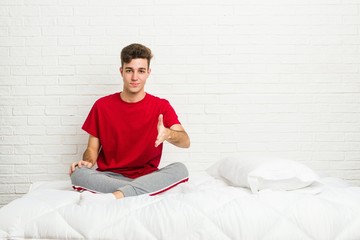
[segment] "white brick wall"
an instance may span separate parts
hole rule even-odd
[[[138,42],[148,45],[154,52],[153,71],[147,86],[149,92],[169,99],[177,111],[192,140],[192,147],[188,150],[179,149],[166,144],[163,165],[173,161],[184,161],[193,172],[203,170],[222,156],[238,154],[250,154],[286,157],[304,162],[323,175],[341,177],[360,185],[360,0],[354,0],[285,0],[244,0],[205,1],[141,0],[126,1],[107,0],[103,1],[87,0],[1,0],[0,8],[0,206],[22,195],[33,181],[66,179],[69,164],[81,157],[88,137],[80,128],[95,98],[121,90],[121,80],[118,72],[120,51],[127,43]]]

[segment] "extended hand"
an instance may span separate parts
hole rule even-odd
[[[166,128],[165,127],[163,123],[163,116],[164,115],[160,114],[158,120],[157,131],[158,129],[158,134],[157,138],[155,142],[155,147],[157,147],[167,139],[168,139],[170,132],[170,130]]]

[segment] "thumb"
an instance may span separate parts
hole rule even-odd
[[[158,120],[158,125],[163,125],[163,116],[164,115],[160,114]]]

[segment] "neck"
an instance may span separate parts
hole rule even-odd
[[[146,94],[145,92],[134,94],[129,94],[123,91],[121,92],[120,93],[120,97],[124,102],[131,103],[135,103],[140,101],[144,98]]]

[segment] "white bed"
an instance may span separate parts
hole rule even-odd
[[[82,205],[78,205],[80,193],[71,190],[71,185],[69,181],[47,182],[41,182],[33,184],[29,192],[23,197],[13,201],[0,209],[0,239],[132,239],[136,240],[145,239],[203,239],[208,240],[235,239],[266,240],[270,239],[329,240],[333,239],[360,240],[360,187],[353,186],[342,180],[334,178],[322,178],[307,186],[299,189],[285,191],[267,187],[253,192],[251,188],[236,186],[230,177],[225,179],[219,174],[219,164],[206,173],[190,175],[190,181],[159,195],[130,197],[106,205],[95,203]],[[235,169],[235,165],[228,165]]]

